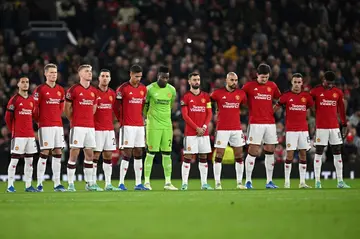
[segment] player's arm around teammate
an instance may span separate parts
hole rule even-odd
[[[260,64],[257,69],[257,79],[246,83],[243,88],[247,95],[249,110],[248,142],[249,146],[245,164],[246,172],[246,187],[249,189],[253,188],[251,179],[256,157],[259,156],[260,148],[263,144],[263,149],[265,154],[266,182],[266,188],[273,189],[278,187],[272,182],[273,170],[275,161],[274,154],[275,146],[278,142],[275,121],[274,117],[273,100],[279,98],[281,94],[278,88],[274,82],[270,82],[269,78],[271,70],[269,65],[264,64]]]
[[[90,84],[92,77],[92,67],[89,65],[81,65],[78,70],[80,82],[69,89],[66,94],[65,112],[70,122],[70,153],[67,166],[68,184],[68,191],[76,191],[74,184],[77,159],[81,148],[83,149],[85,157],[84,162],[84,178],[86,182],[86,190],[91,191],[98,191],[98,188],[93,183],[93,150],[96,146],[93,109],[97,100],[96,91]]]
[[[181,101],[181,109],[183,118],[186,124],[184,138],[184,161],[182,165],[182,190],[188,190],[188,180],[192,158],[199,156],[199,164],[198,164],[201,180],[201,189],[206,190],[211,190],[212,188],[207,184],[208,166],[208,155],[211,151],[209,133],[207,129],[211,119],[212,119],[212,109],[209,95],[200,90],[200,75],[197,73],[190,73],[188,77],[188,82],[190,86],[190,90],[183,97]]]
[[[52,165],[51,163],[54,185],[54,191],[62,192],[66,190],[60,181],[61,167],[62,150],[65,146],[63,125],[61,116],[63,111],[65,94],[63,89],[60,85],[56,84],[57,76],[57,66],[54,64],[47,64],[44,68],[44,72],[46,80],[45,83],[37,87],[34,93],[34,97],[39,128],[38,132],[40,148],[41,151],[37,166],[37,190],[42,193],[43,189],[43,179],[45,172],[47,159],[52,155]]]
[[[302,91],[303,80],[301,74],[296,73],[292,76],[291,85],[292,83],[291,91],[284,93],[280,98],[277,105],[275,107],[275,111],[282,106],[286,109],[286,143],[287,157],[284,165],[285,179],[284,188],[290,188],[290,177],[294,155],[294,151],[299,150],[299,167],[300,181],[299,188],[311,188],[305,182],[306,169],[307,167],[306,153],[310,148],[310,140],[308,130],[307,115],[307,111],[314,103],[312,98],[309,93]]]
[[[14,185],[16,167],[20,158],[24,158],[25,161],[24,166],[24,170],[25,192],[37,192],[37,190],[31,185],[33,172],[33,157],[36,152],[37,154],[37,147],[34,136],[33,125],[34,102],[33,98],[28,95],[29,85],[29,80],[26,76],[19,79],[17,84],[18,88],[18,93],[11,98],[8,103],[5,116],[5,120],[8,128],[12,135],[11,144],[11,160],[8,169],[8,183],[7,192],[16,192]]]
[[[334,166],[335,166],[338,184],[337,185],[338,188],[350,188],[343,180],[343,165],[341,151],[343,140],[346,134],[347,126],[343,91],[335,87],[335,82],[336,76],[333,72],[329,71],[324,73],[324,78],[322,84],[312,89],[310,93],[314,99],[316,110],[316,136],[315,141],[316,151],[314,161],[315,183],[315,188],[322,188],[320,180],[321,173],[322,157],[324,152],[324,148],[330,143],[334,159]],[[340,132],[338,118],[339,113],[343,133]]]
[[[220,177],[221,179],[222,162],[226,147],[229,145],[234,149],[235,166],[237,185],[237,189],[246,189],[242,184],[242,180],[244,167],[243,160],[243,147],[245,144],[245,139],[241,129],[240,114],[240,106],[246,102],[246,96],[244,90],[237,89],[238,85],[238,77],[236,73],[232,72],[227,74],[226,81],[226,86],[213,92],[211,96],[212,100],[216,102],[218,112],[215,143],[216,155],[214,165],[215,189],[222,189]]]
[[[145,146],[145,132],[143,116],[143,110],[147,93],[146,87],[140,83],[143,71],[141,66],[137,65],[133,65],[130,69],[130,80],[119,87],[116,94],[118,117],[121,126],[119,134],[119,146],[122,150],[122,158],[120,166],[120,179],[118,188],[121,190],[127,190],[125,183],[125,177],[129,166],[129,162],[133,156],[134,159],[135,185],[134,190],[149,190],[142,183],[141,181],[143,165],[142,159],[143,153],[143,149]]]

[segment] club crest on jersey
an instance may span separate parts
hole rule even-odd
[[[287,144],[287,147],[290,148],[291,146],[291,144]]]
[[[16,151],[19,150],[19,146],[15,146],[15,149]]]
[[[333,98],[337,98],[338,96],[338,94],[337,93],[333,93]]]
[[[143,97],[144,94],[144,91],[141,90],[140,93]]]
[[[253,141],[253,138],[251,137],[248,139],[251,141]]]
[[[315,141],[320,142],[321,141],[320,138],[316,138],[318,139]]]
[[[205,98],[202,98],[201,101],[203,103],[207,102],[206,101]]]
[[[96,95],[92,92],[91,91],[91,96],[94,97]]]
[[[44,146],[48,146],[48,142],[44,142]]]
[[[109,96],[109,100],[112,102],[113,101],[113,97],[111,96]]]
[[[186,148],[188,149],[186,150],[191,151],[191,147],[190,146]]]
[[[236,100],[240,100],[240,96],[238,95],[235,96]]]
[[[267,87],[267,91],[270,92],[272,91],[270,87]]]
[[[33,103],[31,102],[30,101],[30,106],[33,107]]]
[[[79,143],[78,142],[77,140],[74,140],[74,143],[75,145]]]
[[[124,141],[124,145],[128,145],[128,141],[126,141],[128,140]]]
[[[306,98],[302,97],[301,100],[301,102],[306,103]]]
[[[173,94],[169,93],[167,94],[168,98],[171,98],[173,96],[171,95]]]
[[[57,95],[60,96],[61,96],[61,92],[59,91],[57,91]]]

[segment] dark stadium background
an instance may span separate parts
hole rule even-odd
[[[350,132],[346,138],[344,147],[345,177],[349,177],[349,170],[355,171],[355,176],[359,178],[360,132],[360,87],[359,83],[360,67],[360,2],[355,0],[340,1],[332,0],[317,1],[295,0],[254,1],[250,0],[177,0],[162,1],[158,0],[105,1],[73,0],[54,1],[50,0],[14,1],[2,1],[0,3],[0,99],[2,107],[0,111],[1,118],[0,149],[0,174],[5,176],[9,159],[10,136],[3,119],[6,103],[16,90],[16,78],[26,74],[30,79],[32,90],[44,81],[43,66],[50,62],[58,65],[59,73],[58,83],[67,89],[78,80],[76,70],[80,64],[87,63],[93,65],[94,85],[100,68],[107,68],[111,70],[112,78],[111,85],[113,89],[128,80],[128,71],[131,64],[138,63],[144,68],[143,84],[147,85],[156,80],[156,69],[161,63],[171,68],[171,82],[177,89],[178,97],[173,109],[172,117],[174,129],[173,156],[175,178],[181,174],[177,163],[181,161],[182,140],[184,125],[180,112],[179,99],[187,89],[187,74],[193,71],[200,71],[203,91],[210,92],[224,85],[224,79],[227,72],[234,71],[239,75],[240,87],[246,82],[254,79],[256,66],[263,61],[272,67],[271,80],[275,82],[282,92],[289,90],[289,81],[293,73],[298,72],[303,73],[306,91],[319,83],[324,71],[329,70],[336,72],[338,87],[344,91]],[[276,167],[275,177],[283,174],[281,163],[284,159],[284,116],[282,111],[276,114],[278,134],[280,142],[276,149],[276,158],[279,163]],[[309,116],[310,135],[314,136],[315,124],[313,111]],[[331,155],[327,152],[327,163],[323,167],[327,170],[333,171]],[[244,133],[247,127],[247,111],[243,110],[241,116]],[[309,170],[312,170],[313,148],[308,153]],[[64,118],[65,135],[68,140],[69,122]],[[254,170],[257,177],[266,175],[259,168]],[[233,177],[232,169],[224,172],[224,177]],[[119,152],[114,153],[114,166],[118,164]],[[68,147],[64,151],[64,160],[67,161]],[[215,117],[211,129],[214,136]],[[115,122],[115,129],[118,133],[119,126]],[[114,169],[114,177],[118,173],[118,169]]]

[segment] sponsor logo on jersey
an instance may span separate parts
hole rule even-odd
[[[306,110],[306,105],[301,105],[291,104],[291,107],[290,105],[289,110],[296,111],[306,111],[307,109]]]
[[[207,109],[203,106],[199,106],[193,105],[191,109],[189,110],[192,112],[205,112],[206,110]]]
[[[131,97],[133,98],[129,100],[129,103],[134,104],[142,104],[144,99],[143,98],[139,98]]]
[[[94,104],[94,100],[90,100],[82,99],[83,100],[78,103],[81,105],[93,105]]]
[[[254,96],[255,99],[260,100],[272,100],[272,96],[267,94],[256,93],[258,94]]]
[[[18,113],[21,115],[32,115],[32,110],[30,109],[23,109]]]
[[[234,103],[224,102],[226,103],[221,106],[224,108],[229,108],[227,109],[232,108],[239,108],[240,104],[241,103]]]
[[[328,100],[322,99],[322,102],[321,100],[320,105],[325,106],[336,106],[337,104],[337,102],[333,100]]]
[[[46,102],[46,104],[60,104],[61,99],[57,99],[49,98]]]
[[[100,109],[112,109],[112,104],[109,104],[101,103],[99,104],[98,104],[97,108]]]

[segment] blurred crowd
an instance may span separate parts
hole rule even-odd
[[[111,70],[112,80],[110,85],[113,89],[129,79],[129,69],[132,64],[140,64],[144,70],[142,83],[147,85],[156,80],[157,67],[162,64],[167,65],[171,70],[171,82],[177,89],[178,99],[174,106],[172,115],[174,130],[173,152],[175,161],[181,158],[184,123],[181,116],[179,98],[188,90],[187,76],[190,72],[197,71],[201,74],[201,89],[208,92],[224,86],[225,74],[231,70],[239,75],[239,87],[256,77],[256,66],[264,61],[272,67],[271,81],[275,81],[282,93],[290,88],[291,75],[297,71],[304,75],[304,90],[308,91],[319,83],[324,71],[329,70],[336,72],[338,87],[344,90],[349,122],[349,132],[345,141],[345,159],[353,161],[360,157],[360,86],[359,82],[360,70],[360,2],[355,0],[342,1],[332,0],[202,0],[124,0],[120,1],[112,0],[97,1],[83,0],[59,0],[41,13],[41,8],[34,8],[32,1],[14,1],[2,3],[0,9],[0,99],[2,106],[0,115],[3,120],[5,105],[16,89],[16,78],[22,75],[30,76],[31,91],[39,84],[44,83],[43,66],[50,62],[58,65],[59,74],[58,83],[66,88],[74,84],[78,79],[76,70],[80,64],[87,63],[93,66],[93,85],[97,84],[97,76],[101,67]],[[70,44],[52,51],[41,51],[36,43],[26,33],[29,20],[57,20],[64,21],[77,40],[77,45]],[[284,111],[279,111],[276,115],[279,144],[276,149],[276,157],[280,162],[284,157]],[[2,120],[0,140],[0,153],[8,151],[10,136]],[[314,135],[315,125],[314,112],[309,112],[308,119],[311,137]],[[243,132],[247,131],[248,114],[244,108],[241,114]],[[216,116],[210,126],[213,141]],[[64,119],[66,134],[70,128],[68,122]],[[115,123],[116,130],[120,127]]]

